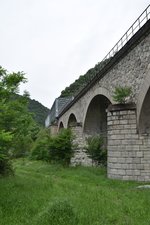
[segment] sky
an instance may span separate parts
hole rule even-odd
[[[0,0],[0,65],[9,72],[14,72],[23,71],[28,81],[26,84],[22,85],[20,89],[21,93],[25,90],[29,91],[31,99],[35,99],[50,109],[56,97],[60,96],[62,90],[76,80],[79,76],[84,74],[102,60],[109,51],[150,3],[149,0]]]

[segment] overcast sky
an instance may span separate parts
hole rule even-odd
[[[63,89],[70,84],[81,75],[85,74],[88,70],[103,59],[108,52],[149,4],[149,0],[0,0],[0,65],[10,72],[24,71],[28,80],[28,84],[21,86],[21,92],[24,88],[29,91],[31,98],[37,100],[50,109],[53,102],[60,94]]]

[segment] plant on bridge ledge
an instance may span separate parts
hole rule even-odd
[[[128,102],[132,93],[131,87],[123,87],[120,86],[116,87],[114,92],[113,99],[115,101],[119,103],[120,104],[124,104]]]

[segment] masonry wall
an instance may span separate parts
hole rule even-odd
[[[71,165],[74,166],[78,165],[91,166],[92,164],[92,160],[87,156],[85,148],[86,142],[84,136],[83,138],[83,134],[81,126],[74,126],[72,127],[71,128],[71,129],[74,135],[74,143],[73,141],[75,151],[74,154],[74,155],[71,160]]]
[[[127,180],[150,181],[150,139],[149,135],[145,136],[137,133],[136,116],[136,111],[135,107],[131,106],[127,108],[122,107],[120,108],[114,106],[108,111],[107,116],[107,121],[108,137],[107,135],[108,145],[107,147],[108,151],[108,159],[107,172],[109,178]]]
[[[53,136],[57,135],[58,131],[58,126],[56,125],[51,125],[50,128],[50,134]]]
[[[77,123],[81,123],[80,131],[76,128],[77,137],[75,141],[80,143],[73,161],[80,164],[82,158],[86,161],[86,157],[82,156],[82,148],[85,142],[84,135],[84,131],[88,131],[89,134],[92,127],[92,133],[97,133],[97,127],[93,126],[89,127],[90,123],[86,123],[86,118],[90,104],[95,97],[99,95],[105,96],[113,105],[114,103],[112,97],[116,86],[128,86],[132,88],[132,95],[130,100],[137,106],[137,111],[135,108],[117,109],[111,109],[107,115],[108,124],[107,122],[108,135],[107,139],[108,143],[108,177],[118,179],[129,180],[150,181],[150,134],[146,133],[144,134],[146,128],[150,132],[150,131],[145,125],[139,126],[139,117],[145,96],[141,99],[141,94],[146,92],[150,86],[150,32],[144,33],[143,38],[137,41],[132,48],[127,48],[123,55],[121,55],[109,69],[101,76],[99,80],[82,95],[69,107],[63,113],[59,118],[59,124],[61,121],[66,129],[71,113],[76,117]],[[149,106],[150,93],[146,99],[146,101],[144,113],[144,118],[142,115],[142,122],[150,127],[149,116]],[[90,117],[94,116],[94,110],[90,109]],[[137,133],[140,126],[142,133]],[[124,46],[124,47],[128,47],[128,43]],[[84,130],[85,123],[87,128]]]
[[[74,113],[76,117],[78,122],[82,122],[84,127],[84,122],[89,104],[95,96],[99,94],[103,95],[108,98],[111,103],[114,103],[112,97],[116,86],[128,86],[132,88],[132,95],[130,100],[135,103],[137,103],[140,92],[141,94],[143,84],[149,71],[150,61],[150,33],[130,51],[114,65],[97,83],[86,92],[84,96],[83,96],[68,109],[59,119],[60,122],[61,120],[66,128],[70,113]]]

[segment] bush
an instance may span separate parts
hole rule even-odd
[[[0,174],[3,175],[8,175],[13,173],[12,165],[11,164],[9,158],[9,152],[12,138],[12,134],[9,132],[5,132],[4,130],[0,130]]]
[[[12,165],[9,159],[9,157],[4,154],[1,154],[0,152],[0,175],[4,175],[2,176],[7,175],[13,174],[13,170]]]
[[[51,162],[55,162],[60,163],[64,165],[69,165],[70,163],[71,158],[73,155],[73,143],[72,145],[73,138],[72,133],[70,129],[62,129],[60,133],[56,136],[55,137],[51,137],[49,145],[49,150],[50,158]]]
[[[99,165],[100,164],[105,165],[106,167],[107,157],[107,151],[104,147],[104,142],[102,137],[98,136],[94,136],[87,138],[87,145],[86,149],[88,154],[89,154],[89,157],[93,160],[91,161]]]
[[[63,129],[58,135],[54,136],[50,136],[50,133],[49,135],[48,130],[45,130],[41,131],[39,135],[32,148],[31,155],[31,159],[42,160],[58,163],[65,165],[69,165],[70,163],[71,158],[73,154],[73,144],[72,146],[73,137],[70,129]]]
[[[68,200],[55,200],[50,206],[49,208],[40,219],[42,221],[38,221],[42,224],[46,224],[47,225],[51,224],[58,225],[77,225],[78,223],[78,219],[74,211],[73,207]]]
[[[121,104],[123,104],[127,103],[127,101],[129,97],[132,93],[132,91],[130,87],[116,87],[114,92],[113,99],[115,101]]]
[[[50,137],[50,133],[49,135],[48,130],[45,129],[40,131],[36,140],[33,145],[32,149],[31,150],[31,159],[39,160],[43,160],[48,161],[50,160],[49,149]]]

